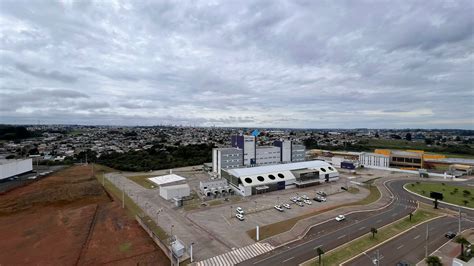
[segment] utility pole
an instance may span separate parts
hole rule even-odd
[[[458,234],[462,233],[461,232],[461,217],[462,219],[461,214],[461,210],[459,207],[459,214],[458,229]]]
[[[122,208],[124,208],[124,186],[122,186]]]
[[[426,236],[425,251],[425,258],[428,257],[428,246],[429,230],[429,226],[427,223],[426,230]]]
[[[376,266],[379,266],[380,264],[380,256],[379,249],[377,249],[376,254]]]

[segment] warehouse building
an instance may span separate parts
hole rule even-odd
[[[314,161],[308,161],[283,164],[260,166],[247,168],[225,169],[222,170],[222,177],[228,180],[230,187],[237,193],[243,196],[248,196],[278,190],[296,187],[303,187],[315,185],[326,182],[335,181],[339,179],[339,172],[329,164],[323,161],[316,160]]]
[[[232,147],[226,148],[217,148],[213,149],[213,160],[212,165],[213,171],[221,176],[221,169],[227,169],[258,166],[294,162],[304,161],[306,150],[304,145],[296,144],[288,140],[275,141],[272,146],[256,146],[256,137],[252,135],[238,135],[236,136],[232,136],[231,141]]]
[[[14,160],[8,159],[1,159],[0,162],[0,180],[8,179],[9,178],[25,173],[29,172],[33,170],[33,166],[32,159],[30,158],[28,159],[17,159],[19,160],[12,159]]]
[[[178,185],[160,186],[160,190],[159,192],[161,197],[167,200],[176,199],[181,199],[190,195],[190,188],[188,184],[180,184]]]

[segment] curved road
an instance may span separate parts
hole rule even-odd
[[[374,211],[365,211],[346,215],[346,220],[342,222],[331,220],[315,226],[310,230],[304,238],[287,245],[278,248],[270,252],[240,263],[239,265],[296,265],[316,256],[316,250],[319,246],[326,252],[354,239],[370,232],[371,227],[378,228],[404,217],[417,208],[416,200],[432,204],[430,200],[415,196],[404,190],[403,185],[410,182],[421,181],[418,179],[388,180],[386,185],[393,195],[394,200],[391,204],[382,210]],[[440,207],[447,208],[457,211],[459,208],[440,203]],[[463,211],[470,218],[474,218],[474,211]],[[462,185],[459,181],[456,185]],[[467,186],[467,182],[462,184]],[[432,181],[423,181],[426,182],[434,182]]]

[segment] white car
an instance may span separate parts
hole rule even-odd
[[[318,191],[317,194],[323,197],[326,197],[328,195],[326,193],[322,191]]]
[[[236,217],[237,219],[241,221],[243,221],[245,219],[243,215],[242,214],[238,214],[237,212]]]
[[[299,201],[295,203],[301,207],[305,206],[304,205],[302,202]]]
[[[275,205],[274,208],[279,211],[282,212],[284,211],[283,208],[279,205]]]
[[[339,215],[334,219],[337,221],[341,221],[345,220],[345,216],[343,215]]]
[[[302,195],[302,197],[301,198],[305,200],[309,200],[309,197],[306,195]]]
[[[308,200],[304,200],[304,203],[309,204],[307,205],[312,205],[312,202]]]
[[[290,199],[292,202],[296,203],[298,201],[296,197],[294,197]]]
[[[244,215],[244,211],[241,207],[237,207],[236,210],[237,213],[241,215]]]
[[[283,208],[284,207],[287,209],[291,209],[291,206],[288,204],[283,204]]]
[[[320,198],[322,202],[326,202],[326,198],[324,197],[320,197]]]

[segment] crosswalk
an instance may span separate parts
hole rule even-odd
[[[197,266],[228,266],[236,264],[257,256],[273,250],[274,248],[273,246],[267,243],[256,243],[251,245],[240,248],[205,260],[196,263]]]

